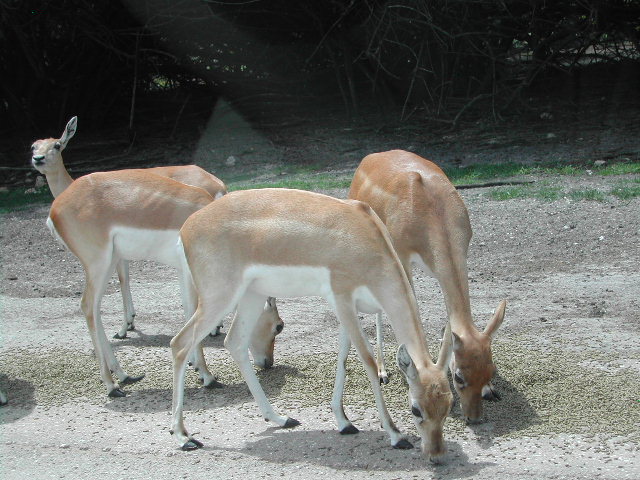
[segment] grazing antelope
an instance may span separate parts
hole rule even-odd
[[[31,161],[35,169],[46,176],[47,182],[54,198],[58,197],[73,181],[63,162],[62,153],[70,139],[75,135],[77,128],[77,117],[73,116],[67,124],[60,138],[56,139],[52,138],[37,140],[31,145],[32,155]],[[206,191],[215,199],[227,193],[227,188],[221,180],[195,165],[147,168],[146,171],[162,176],[171,178],[183,184],[202,188]],[[113,336],[118,339],[124,339],[129,331],[134,330],[135,311],[130,290],[129,267],[128,261],[123,260],[116,265],[123,300],[124,312],[124,320],[120,331]],[[212,335],[218,334],[217,329]]]
[[[182,270],[190,272],[198,295],[198,306],[193,316],[171,342],[174,365],[172,432],[184,450],[194,449],[203,445],[186,432],[183,417],[185,366],[195,347],[223,317],[237,306],[237,312],[225,340],[225,345],[236,362],[265,419],[285,428],[297,426],[299,422],[287,416],[278,415],[271,406],[249,361],[250,336],[267,296],[292,297],[315,295],[323,296],[334,309],[340,324],[340,359],[344,358],[352,341],[363,362],[372,387],[383,426],[395,448],[411,448],[410,444],[396,428],[386,408],[377,375],[375,359],[358,319],[357,311],[372,312],[382,309],[386,312],[399,344],[398,363],[408,380],[410,406],[423,442],[423,452],[437,462],[444,453],[442,427],[452,404],[452,395],[446,375],[447,353],[444,347],[436,364],[430,358],[412,289],[385,227],[372,209],[362,202],[340,200],[316,193],[283,189],[263,189],[233,192],[210,204],[190,217],[181,229],[180,237],[184,253]],[[337,422],[342,433],[356,433],[341,407],[334,398]],[[334,391],[341,395],[337,377]]]
[[[108,281],[117,265],[124,260],[151,260],[178,268],[181,291],[186,318],[191,318],[197,301],[188,272],[181,269],[177,247],[179,229],[190,215],[213,201],[212,196],[201,188],[185,185],[175,180],[142,170],[135,169],[91,174],[78,178],[53,201],[47,224],[54,236],[76,255],[84,267],[86,282],[81,304],[91,336],[103,381],[110,397],[125,396],[119,385],[135,382],[144,377],[130,377],[120,366],[105,335],[100,316],[100,305]],[[268,367],[273,363],[273,340],[283,328],[273,301],[268,301],[252,342],[252,353],[257,364]],[[201,345],[193,359],[196,369],[204,386],[213,386],[217,383],[206,366]],[[113,380],[112,371],[118,377],[118,383]]]
[[[441,169],[433,163],[410,152],[395,150],[367,155],[355,171],[348,198],[363,201],[370,205],[387,227],[397,253],[410,281],[412,277],[411,262],[415,263],[427,274],[435,277],[441,286],[452,331],[453,351],[450,367],[465,419],[473,424],[482,418],[482,400],[497,400],[500,396],[492,389],[491,380],[496,370],[491,356],[491,340],[504,318],[506,300],[501,302],[482,333],[476,328],[472,320],[468,286],[467,257],[472,231],[466,207],[459,194]],[[377,329],[379,371],[383,382],[386,376],[382,356],[381,314],[378,314]]]

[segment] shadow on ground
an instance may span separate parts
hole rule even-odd
[[[13,422],[22,418],[30,414],[36,406],[35,393],[35,389],[33,384],[25,380],[17,379],[10,379],[6,374],[0,374],[0,387],[7,396],[8,402],[5,406],[0,406],[0,423],[4,424]]]
[[[185,389],[184,405],[186,410],[208,409],[233,406],[254,400],[245,382],[241,380],[223,384],[222,388],[189,387]],[[144,388],[144,378],[140,383],[127,392],[127,397],[115,399],[106,404],[106,408],[120,412],[140,412],[144,413],[157,412],[171,412],[172,394],[172,388]],[[302,374],[297,368],[285,366],[280,366],[267,370],[257,371],[257,375],[268,398],[274,399],[279,396],[288,379],[292,377],[298,377]],[[219,379],[224,382],[224,378]]]
[[[204,450],[216,456],[223,452],[254,456],[260,460],[280,464],[294,464],[307,463],[345,471],[354,471],[387,472],[399,470],[404,472],[403,479],[407,472],[430,470],[434,478],[445,480],[457,478],[477,478],[484,468],[494,464],[487,462],[470,463],[469,458],[459,443],[448,441],[446,463],[439,465],[432,464],[421,454],[418,437],[409,437],[416,447],[410,450],[397,450],[392,448],[385,432],[362,431],[356,435],[341,435],[336,431],[315,430],[311,431],[297,430],[284,430],[277,428],[269,428],[256,440],[247,442],[243,448],[231,448],[205,445]]]
[[[525,429],[542,422],[538,414],[529,401],[511,382],[498,374],[492,381],[495,388],[501,396],[501,400],[493,402],[483,401],[484,416],[483,423],[467,425],[475,434],[478,444],[483,448],[490,448],[493,444],[495,438],[507,435]],[[461,410],[457,395],[453,394],[457,401],[450,415],[457,421],[463,421]]]

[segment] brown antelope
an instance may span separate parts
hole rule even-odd
[[[185,364],[197,345],[220,320],[237,306],[237,312],[225,340],[225,345],[236,362],[265,419],[285,428],[297,426],[299,421],[276,413],[270,404],[249,361],[250,336],[267,296],[292,297],[322,295],[334,309],[340,324],[340,358],[344,359],[352,341],[363,362],[373,390],[382,424],[395,448],[411,448],[410,444],[396,428],[386,408],[377,375],[375,359],[358,319],[357,311],[373,312],[381,309],[386,312],[399,344],[398,363],[409,383],[409,404],[423,442],[423,453],[437,462],[445,452],[442,428],[452,404],[452,395],[446,375],[448,348],[442,348],[436,365],[430,357],[412,289],[385,227],[374,212],[363,202],[340,200],[316,193],[283,189],[264,189],[233,192],[210,204],[190,217],[181,229],[183,271],[189,271],[197,292],[198,306],[193,316],[171,342],[174,364],[172,432],[184,450],[199,448],[203,444],[188,435],[184,425],[183,414]],[[337,379],[333,404],[340,433],[357,433],[335,398],[342,391]]]
[[[456,190],[442,170],[433,163],[410,152],[396,150],[372,154],[364,158],[356,170],[348,197],[362,201],[370,205],[387,227],[397,253],[410,281],[412,277],[411,263],[415,263],[427,274],[435,277],[441,286],[452,331],[453,351],[450,367],[465,419],[473,424],[482,418],[482,400],[497,400],[500,396],[492,389],[491,380],[496,370],[491,356],[491,340],[504,318],[506,301],[501,302],[482,333],[476,328],[472,320],[468,286],[467,255],[472,232],[466,206]],[[384,384],[386,375],[382,361],[381,315],[378,314],[377,330],[379,373]]]
[[[77,117],[73,116],[67,124],[60,138],[52,138],[37,140],[31,145],[32,155],[32,164],[36,170],[45,175],[52,194],[56,199],[74,180],[69,174],[63,162],[62,153],[70,139],[75,135],[77,128]],[[171,178],[181,183],[201,188],[205,190],[215,199],[227,193],[227,188],[221,180],[196,165],[187,165],[185,166],[177,166],[157,167],[146,169],[146,171],[162,176]],[[114,335],[114,338],[121,339],[125,338],[128,331],[134,330],[135,311],[130,290],[129,265],[128,261],[122,260],[116,266],[123,299],[124,313],[124,320],[120,331]],[[217,334],[218,330],[212,334]]]

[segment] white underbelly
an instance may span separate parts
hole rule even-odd
[[[119,257],[126,260],[148,260],[157,262],[178,268],[177,243],[179,234],[179,230],[160,230],[142,229],[118,226],[113,228],[111,232],[114,248],[114,253]]]
[[[244,272],[244,279],[250,289],[263,295],[282,298],[308,296],[321,296],[326,298],[332,295],[330,272],[327,267],[291,266],[253,265],[246,268]]]
[[[331,274],[329,269],[325,267],[294,266],[252,265],[245,270],[244,279],[249,289],[263,295],[280,298],[308,296],[320,296],[326,299],[332,307],[335,307],[334,293],[331,286]],[[352,297],[357,310],[366,313],[375,313],[381,310],[380,305],[365,285],[354,288]]]

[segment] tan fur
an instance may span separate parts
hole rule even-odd
[[[173,179],[152,174],[145,170],[130,170],[93,173],[79,178],[68,187],[52,204],[50,215],[59,234],[69,246],[78,243],[86,243],[85,236],[89,236],[91,242],[97,241],[100,236],[107,238],[109,231],[115,226],[121,226],[155,230],[179,230],[188,216],[210,203],[214,199],[211,195],[200,188],[187,186]]]
[[[419,255],[440,283],[443,293],[452,330],[455,335],[452,373],[459,369],[466,382],[464,388],[454,382],[461,399],[463,414],[471,421],[476,421],[481,417],[482,409],[481,390],[490,380],[495,371],[491,354],[491,336],[477,330],[472,320],[469,296],[467,261],[468,248],[472,233],[468,213],[463,201],[454,187],[441,169],[430,161],[406,151],[395,150],[367,155],[356,170],[348,197],[368,203],[380,217],[387,227],[398,255],[411,280],[411,255]],[[496,318],[492,323],[494,331],[502,320]]]
[[[151,173],[171,178],[186,185],[199,187],[206,190],[214,199],[227,193],[226,185],[217,177],[201,168],[195,165],[185,165],[183,166],[174,166],[156,167],[145,169]]]

